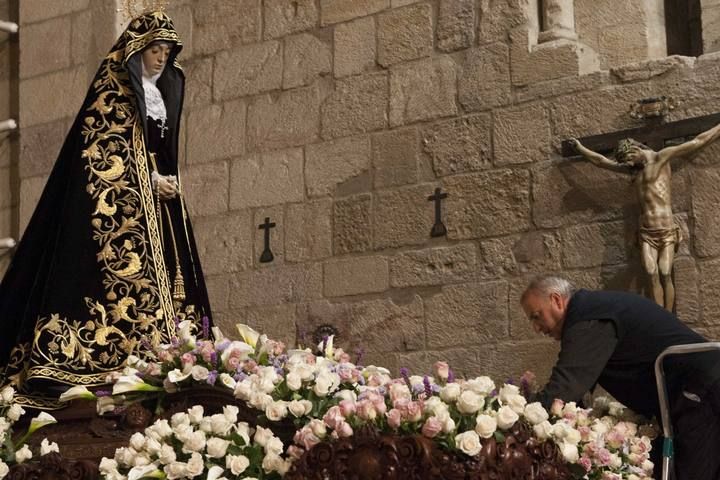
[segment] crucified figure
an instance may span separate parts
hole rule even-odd
[[[576,150],[595,165],[602,168],[632,175],[637,192],[641,211],[639,226],[639,240],[641,247],[642,265],[649,278],[650,296],[660,305],[672,312],[675,300],[675,291],[672,279],[672,269],[675,252],[681,239],[681,232],[673,217],[671,197],[671,171],[670,160],[681,157],[688,157],[695,154],[720,137],[720,125],[718,125],[679,145],[666,147],[657,152],[643,144],[632,139],[625,139],[619,142],[614,159],[610,159],[585,147],[576,139],[571,140]]]

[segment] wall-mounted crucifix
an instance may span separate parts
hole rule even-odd
[[[442,221],[441,214],[441,201],[449,196],[447,193],[441,193],[442,189],[439,187],[435,189],[434,194],[428,197],[428,201],[435,201],[435,221],[430,233],[431,237],[439,237],[443,236],[447,234],[447,230],[445,226]]]
[[[672,279],[673,256],[681,239],[680,228],[675,222],[671,206],[671,160],[689,158],[720,137],[720,113],[701,117],[631,129],[583,138],[566,140],[562,144],[563,157],[581,155],[598,167],[630,175],[634,178],[641,211],[639,223],[639,239],[642,263],[649,280],[649,293],[656,302],[669,310],[674,310],[675,291]],[[614,158],[603,155],[614,150]]]
[[[258,227],[260,230],[264,230],[264,248],[259,260],[262,263],[267,263],[273,261],[274,256],[270,248],[270,229],[275,227],[277,225],[273,222],[270,222],[270,217],[265,217],[264,223],[259,225]]]

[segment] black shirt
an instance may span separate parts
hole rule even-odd
[[[658,355],[669,346],[705,342],[704,338],[686,326],[671,313],[646,298],[630,293],[580,290],[570,298],[563,326],[560,354],[547,385],[537,396],[547,408],[555,397],[568,401],[579,401],[584,393],[599,384],[619,401],[637,412],[648,416],[659,415],[659,409],[654,370],[654,362]],[[669,357],[664,365],[671,397],[679,390],[689,385],[709,385],[720,379],[720,351],[681,357]]]

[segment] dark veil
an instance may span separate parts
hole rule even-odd
[[[70,385],[96,386],[106,383],[107,373],[121,369],[129,353],[141,356],[147,344],[166,343],[173,337],[177,319],[198,321],[211,315],[207,293],[191,228],[182,199],[176,199],[168,213],[182,229],[175,235],[178,247],[171,255],[164,240],[160,208],[151,183],[151,155],[147,148],[147,124],[142,76],[142,50],[156,40],[168,41],[174,47],[157,85],[165,100],[169,130],[166,156],[173,161],[164,174],[177,174],[178,131],[184,93],[184,74],[175,59],[182,46],[170,18],[160,11],[134,18],[101,64],[63,146],[39,202],[0,286],[0,364],[6,366],[2,383],[15,385],[20,403],[39,408],[54,408],[59,391]],[[187,297],[175,295],[171,270],[179,257],[184,269]]]

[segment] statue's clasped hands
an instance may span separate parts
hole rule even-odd
[[[179,193],[179,187],[176,176],[172,175],[164,176],[154,171],[152,174],[152,182],[154,191],[157,193],[159,198],[164,201],[175,198]]]

